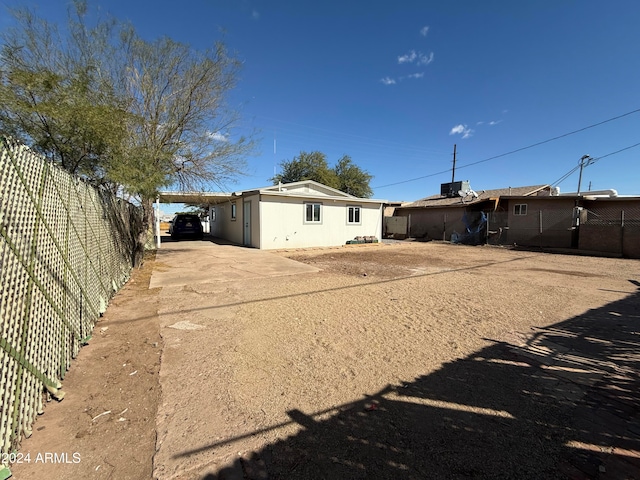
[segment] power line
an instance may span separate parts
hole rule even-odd
[[[573,174],[576,170],[577,171],[580,167],[579,163],[578,165],[565,174],[557,180],[550,185],[555,186],[556,186]]]
[[[640,146],[640,142],[609,153],[596,158],[592,158],[590,165],[591,165],[602,159],[616,154],[636,147]],[[557,186],[563,181],[567,179],[572,174],[580,168],[579,163],[578,165],[565,174],[557,180],[550,185]]]
[[[510,155],[519,152],[539,146],[565,137],[579,133],[584,131],[619,119],[636,113],[640,112],[640,108],[635,110],[631,111],[585,127],[560,135],[523,147],[504,153],[457,167],[460,169],[472,166]],[[449,169],[443,171],[385,185],[374,187],[373,188],[378,189],[411,182],[447,173]],[[636,144],[598,158],[598,160],[622,151],[632,148],[640,144]]]
[[[599,157],[595,158],[592,163],[594,163],[602,159],[630,149],[640,146],[640,142],[627,147],[626,147]]]

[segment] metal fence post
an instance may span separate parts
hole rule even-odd
[[[487,212],[486,219],[486,229],[485,242],[488,246],[489,242],[489,236],[490,218],[490,213],[492,212]]]
[[[446,241],[446,229],[447,215],[445,212],[443,215],[443,235],[442,240],[445,241]]]
[[[624,254],[624,244],[625,228],[624,230],[625,222],[625,211],[621,209],[621,225],[620,229],[621,247],[620,252],[623,256]]]
[[[542,237],[543,231],[543,212],[541,209],[539,212],[539,246],[542,250],[543,239],[543,235]]]

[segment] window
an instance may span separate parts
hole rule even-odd
[[[211,221],[214,222],[216,221],[216,216],[217,212],[216,211],[216,207],[212,207],[210,217],[211,217]]]
[[[321,223],[321,203],[305,203],[305,223]]]
[[[518,204],[514,205],[514,215],[526,215],[527,213],[527,204]]]
[[[231,205],[231,220],[235,220],[237,215],[237,206],[235,202],[232,202]]]
[[[347,224],[352,225],[357,225],[361,224],[361,206],[347,206]]]

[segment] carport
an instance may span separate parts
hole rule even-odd
[[[155,241],[157,248],[161,248],[160,217],[160,203],[170,203],[197,204],[210,206],[222,203],[229,202],[236,194],[228,192],[191,192],[169,191],[165,191],[159,193],[156,199],[154,230]]]

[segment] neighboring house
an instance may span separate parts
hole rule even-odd
[[[262,249],[298,248],[343,245],[357,237],[374,237],[379,241],[382,237],[383,211],[385,201],[356,197],[311,180],[297,182],[237,192],[218,197],[210,207],[210,230],[212,235],[235,243]]]
[[[470,190],[453,195],[434,195],[395,209],[394,215],[407,218],[407,234],[413,237],[469,243],[513,244],[545,248],[562,248],[611,254],[640,259],[640,197],[618,197],[616,190],[563,194],[547,185],[476,191]]]
[[[491,190],[483,190],[475,192],[470,190],[468,195],[458,196],[433,195],[405,205],[395,208],[394,216],[403,216],[408,218],[408,236],[419,238],[441,240],[450,240],[453,234],[454,239],[467,236],[478,237],[481,232],[478,230],[483,220],[483,213],[494,212],[500,209],[500,199],[505,196],[521,197],[548,196],[552,193],[549,185],[535,185],[537,186],[520,187]],[[477,238],[470,238],[468,243],[479,243]]]
[[[489,215],[489,232],[488,239],[490,243],[512,244],[528,246],[559,248],[568,248],[577,247],[577,232],[576,207],[579,196],[559,196],[559,189],[551,189],[548,185],[532,194],[504,194],[499,197],[495,212]]]

